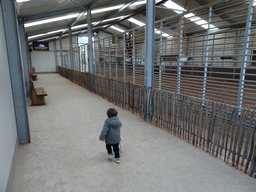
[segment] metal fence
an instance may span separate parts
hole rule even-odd
[[[177,14],[161,20],[155,23],[154,80],[154,87],[162,90],[166,90],[208,100],[217,101],[236,106],[242,106],[248,108],[254,108],[256,105],[256,73],[255,20],[254,6],[249,10],[249,1],[232,0],[234,1],[221,1],[181,14]],[[123,79],[140,85],[144,85],[145,61],[145,27],[140,27],[125,32],[119,35],[113,36],[99,40],[95,40],[93,44],[94,54],[94,73]],[[88,45],[84,45],[73,49],[75,70],[82,71],[88,71]],[[64,58],[66,67],[70,68],[68,53],[67,51]]]

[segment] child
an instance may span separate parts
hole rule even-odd
[[[112,148],[113,146],[113,150],[115,155],[115,159],[116,163],[120,163],[119,145],[120,139],[120,129],[122,125],[122,124],[117,116],[118,113],[116,109],[112,108],[111,108],[107,110],[107,113],[108,119],[106,119],[101,133],[99,139],[99,140],[104,141],[105,139],[106,147],[107,151],[109,155],[109,157],[113,157]]]

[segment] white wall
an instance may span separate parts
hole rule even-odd
[[[7,55],[5,37],[3,31],[4,31],[3,24],[1,7],[0,3],[0,32],[1,30],[0,37],[0,76],[0,133],[0,192],[4,192],[6,189],[11,168],[13,158],[17,139],[17,130],[15,116],[11,85]]]
[[[50,42],[49,45],[49,51],[34,51],[34,49],[31,53],[31,58],[32,66],[35,67],[35,72],[56,72],[55,59],[54,47],[52,42]]]

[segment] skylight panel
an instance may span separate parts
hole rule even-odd
[[[114,26],[111,26],[109,27],[120,32],[125,32],[125,30],[119,28]]]

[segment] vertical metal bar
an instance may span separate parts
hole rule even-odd
[[[61,35],[59,39],[60,47],[60,51],[61,63],[61,67],[64,67],[63,58],[63,50],[62,41],[62,37]]]
[[[103,69],[104,71],[104,75],[106,75],[106,71],[105,66],[106,68],[105,55],[104,51],[105,47],[105,39],[103,39],[103,65],[104,63]]]
[[[202,105],[204,105],[205,96],[206,92],[207,74],[208,67],[209,51],[209,40],[210,28],[212,13],[212,7],[209,7],[209,18],[208,23],[207,38],[206,43],[205,58],[204,72],[203,85],[202,100]]]
[[[22,61],[24,71],[25,81],[26,90],[27,96],[30,96],[30,81],[29,70],[29,66],[27,54],[28,47],[26,43],[26,36],[25,32],[24,23],[19,23],[19,28],[20,36],[19,34],[20,40],[20,50]]]
[[[81,64],[82,62],[81,63],[82,59],[81,61],[81,55],[82,51],[80,50],[82,50],[82,46],[79,46],[79,50],[77,51],[79,51],[78,55],[79,59],[78,57],[79,61],[79,72],[82,72]]]
[[[3,19],[4,31],[4,36],[5,34],[7,52],[10,75],[12,88],[14,107],[16,119],[16,123],[18,135],[19,143],[21,144],[30,143],[30,135],[28,118],[27,107],[27,103],[25,93],[25,89],[23,73],[21,58],[19,47],[18,33],[17,24],[17,18],[14,1],[12,0],[1,1],[1,6]]]
[[[159,47],[160,45],[159,58],[159,89],[161,89],[161,84],[162,70],[162,60],[161,62],[162,48],[163,45],[162,40],[163,28],[163,24],[161,21],[160,26],[160,43]]]
[[[135,32],[133,29],[133,84],[135,84],[135,58],[136,60],[135,55]]]
[[[74,70],[74,65],[73,52],[72,37],[72,33],[71,26],[69,26],[69,47],[70,61],[70,69],[73,70]]]
[[[181,75],[181,63],[182,51],[183,35],[183,17],[185,16],[181,15],[180,22],[180,26],[179,41],[179,54],[178,59],[177,74],[177,94],[181,93],[180,92]]]
[[[110,53],[111,55],[110,46],[111,38],[110,36],[109,41],[108,53],[109,55],[109,76],[110,78],[112,74],[111,67],[111,57]]]
[[[123,33],[123,78],[125,82],[126,80],[126,56],[125,58],[126,54],[126,44],[125,37],[125,33]]]
[[[84,59],[83,72],[87,72],[87,64],[86,51],[86,45],[84,45],[84,49],[83,47],[84,53],[83,52]]]
[[[245,78],[247,59],[248,50],[250,37],[252,15],[253,9],[253,4],[254,0],[250,0],[248,8],[248,12],[246,25],[244,41],[244,44],[242,58],[242,65],[240,71],[240,75],[239,86],[237,102],[237,106],[240,107],[242,106],[243,97]]]
[[[93,51],[92,36],[92,28],[91,24],[92,20],[91,15],[91,11],[90,8],[87,12],[87,16],[88,30],[88,36],[89,52],[89,72],[90,74],[94,73],[93,64]]]
[[[149,121],[150,111],[151,111],[150,106],[150,91],[154,84],[154,38],[155,18],[155,0],[147,0],[146,11],[146,17],[147,17],[146,21],[146,25],[145,48],[145,62],[146,60],[145,67],[145,84],[148,88],[147,110],[147,121]]]
[[[118,38],[119,37],[115,36],[115,41],[117,45],[116,50],[115,48],[115,53],[116,67],[116,78],[118,78],[118,66],[117,57],[117,53],[118,41],[117,43]]]

